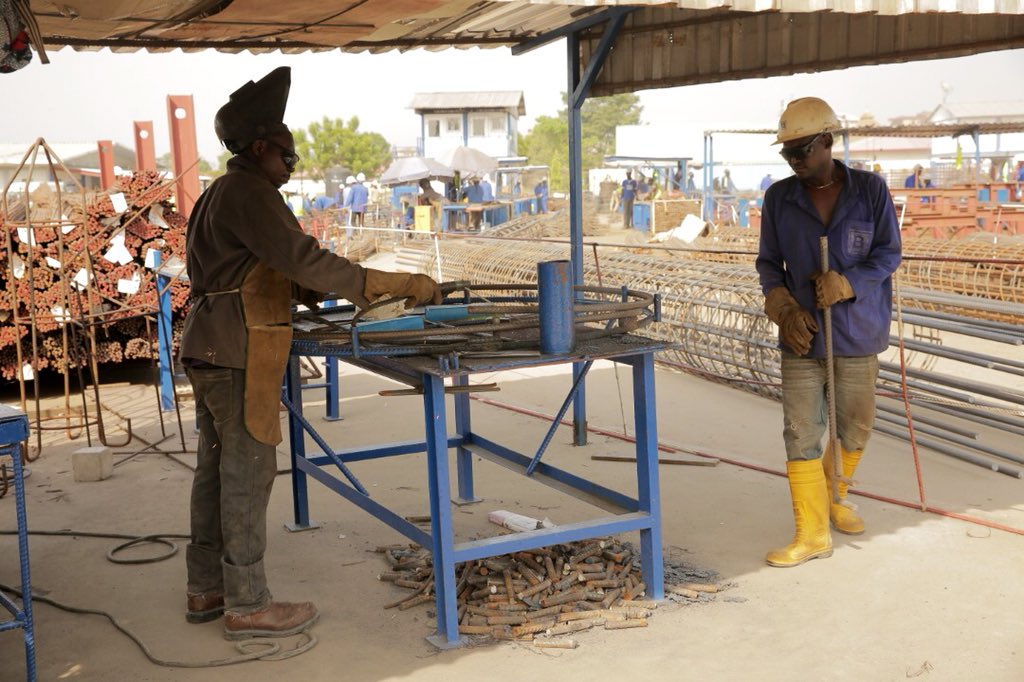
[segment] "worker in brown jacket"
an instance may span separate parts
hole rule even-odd
[[[304,233],[277,190],[289,179],[298,161],[292,134],[282,122],[290,84],[290,69],[282,67],[236,91],[216,115],[215,126],[219,139],[233,155],[226,172],[201,195],[190,217],[187,238],[187,260],[192,302],[181,340],[181,358],[193,387],[199,436],[196,470],[191,495],[191,540],[187,549],[187,621],[200,624],[225,614],[225,637],[232,640],[293,635],[312,627],[319,615],[313,603],[274,602],[267,587],[263,559],[266,543],[266,510],[277,469],[276,446],[281,440],[279,406],[281,382],[291,349],[291,300],[312,304],[331,292],[362,307],[383,296],[407,298],[407,305],[442,301],[438,285],[426,275],[385,272],[363,268],[322,248],[314,238]]]

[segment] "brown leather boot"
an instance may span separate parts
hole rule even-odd
[[[225,612],[225,624],[224,637],[229,640],[241,640],[257,637],[284,637],[297,634],[311,627],[317,620],[319,615],[315,606],[310,602],[295,603],[283,602],[271,602],[266,608],[251,613],[241,614],[229,610]]]
[[[224,597],[222,593],[216,592],[212,593],[188,593],[186,618],[187,622],[196,624],[208,622],[218,618],[224,613]]]

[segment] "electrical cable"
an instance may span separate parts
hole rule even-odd
[[[283,650],[279,642],[269,638],[255,638],[234,643],[239,655],[231,657],[201,661],[177,661],[158,658],[141,639],[109,613],[102,610],[71,606],[48,597],[32,594],[32,601],[46,604],[70,613],[84,615],[97,615],[105,618],[118,630],[134,642],[150,662],[165,667],[196,669],[200,668],[221,667],[255,660],[270,661],[279,661],[299,655],[313,648],[320,640],[308,630],[300,633],[306,639],[291,650]],[[27,535],[85,537],[129,540],[107,551],[106,558],[111,562],[121,564],[138,564],[158,562],[174,556],[179,547],[168,539],[190,539],[189,535],[167,533],[138,536],[116,533],[106,533],[66,529],[57,531],[29,530]],[[131,559],[118,559],[115,555],[119,552],[144,543],[157,543],[171,547],[169,551],[154,557]],[[23,599],[22,590],[0,583],[0,590]],[[18,531],[0,530],[0,535],[19,535]]]

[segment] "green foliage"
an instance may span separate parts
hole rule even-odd
[[[294,131],[296,150],[301,157],[298,168],[314,179],[324,179],[327,169],[343,165],[353,173],[363,172],[370,178],[383,171],[391,158],[391,146],[383,136],[377,133],[359,131],[359,118],[354,116],[346,122],[341,119],[324,118],[318,122],[311,123],[307,128]]]
[[[581,112],[582,136],[582,163],[584,178],[589,169],[603,166],[603,158],[614,153],[616,125],[640,124],[642,110],[638,96],[629,93],[597,98],[587,98]],[[519,139],[519,153],[528,157],[531,164],[549,165],[549,184],[552,190],[565,191],[568,187],[568,107],[561,109],[556,117],[540,116],[530,132]],[[563,104],[568,100],[563,92]]]

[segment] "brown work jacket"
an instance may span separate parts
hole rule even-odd
[[[362,301],[365,277],[363,268],[322,248],[315,238],[304,233],[276,187],[259,173],[254,163],[243,157],[235,156],[228,163],[227,173],[214,181],[200,197],[190,217],[187,236],[187,269],[191,285],[192,305],[185,322],[181,343],[180,357],[197,359],[216,366],[242,369],[246,367],[247,328],[241,298],[237,291],[248,273],[260,262],[282,275],[300,288],[293,287],[293,297],[305,299],[310,292],[332,292],[354,301]]]

